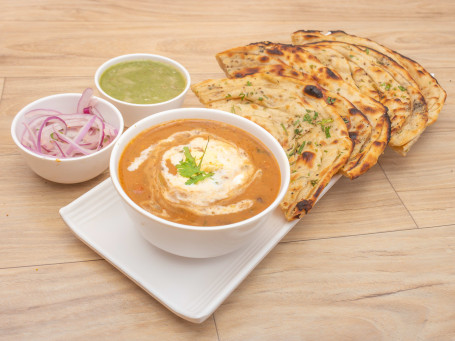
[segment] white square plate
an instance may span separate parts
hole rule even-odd
[[[209,317],[258,264],[289,231],[298,221],[287,222],[280,209],[275,210],[258,233],[254,242],[230,254],[214,258],[200,259],[185,258],[173,255],[156,248],[144,239],[138,232],[124,209],[119,197],[112,184],[111,179],[107,179],[68,205],[60,209],[60,214],[66,223],[76,235],[80,239],[165,306],[179,316],[191,322],[200,323]],[[336,175],[321,193],[321,198],[336,182],[341,175]]]

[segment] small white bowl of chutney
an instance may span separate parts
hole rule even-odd
[[[125,126],[129,127],[141,119],[158,112],[181,107],[185,96],[191,84],[190,76],[187,70],[179,63],[167,57],[151,54],[138,53],[119,56],[107,61],[98,68],[95,74],[95,84],[102,97],[115,105],[123,115]]]

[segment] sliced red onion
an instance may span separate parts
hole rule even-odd
[[[77,104],[76,113],[64,113],[51,109],[35,109],[30,111],[25,114],[23,123],[25,128],[21,138],[21,143],[27,148],[34,152],[44,155],[66,158],[88,155],[104,147],[113,141],[118,133],[117,129],[106,123],[98,109],[96,108],[97,102],[92,96],[93,92],[92,89],[86,89]]]
[[[86,88],[88,89],[85,89],[77,105],[77,110],[76,112],[80,114],[84,113],[84,109],[88,107],[89,107],[89,103],[91,98],[93,94],[93,90],[90,88]]]
[[[74,139],[73,141],[75,144],[79,144],[82,139],[89,130],[93,124],[97,116],[93,115],[90,120],[87,121],[87,122],[78,133]],[[70,154],[73,149],[73,146],[70,146],[67,151],[68,154]]]
[[[35,135],[29,125],[25,122],[23,122],[24,127],[25,125],[26,131],[25,129],[21,139],[23,145],[24,145],[24,141],[26,138],[28,142],[29,141],[31,145],[30,147],[34,147],[33,148],[29,148],[33,151],[37,152],[37,145],[35,142]],[[29,138],[26,136],[26,132],[28,132],[30,136],[30,138]]]
[[[55,144],[59,150],[63,158],[66,158],[66,154],[65,154],[60,146],[60,144],[56,141],[54,141]]]
[[[41,139],[43,128],[47,125],[45,124],[51,120],[55,120],[56,119],[61,121],[66,127],[66,125],[65,121],[60,118],[56,116],[49,116],[49,117],[45,119],[43,123],[42,123],[37,136],[37,149],[40,154],[41,152]]]
[[[94,114],[98,116],[104,121],[105,121],[104,118],[100,112],[96,107],[97,106],[93,106],[91,107],[92,109]]]
[[[80,146],[71,139],[62,134],[57,131],[54,132],[64,141],[66,142],[71,146],[69,147],[73,147],[78,151],[85,155],[88,155],[94,152],[93,150],[86,149]]]

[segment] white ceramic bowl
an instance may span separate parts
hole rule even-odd
[[[135,226],[149,242],[164,250],[177,255],[195,258],[204,258],[218,256],[232,252],[253,239],[256,231],[272,211],[276,209],[286,193],[290,179],[289,163],[286,155],[279,143],[268,132],[258,125],[242,117],[226,112],[212,109],[192,108],[181,108],[163,112],[148,117],[138,122],[125,131],[121,138],[116,143],[112,152],[110,163],[111,178],[115,188],[119,194]],[[219,226],[203,227],[184,225],[165,220],[150,213],[132,201],[124,191],[119,181],[118,174],[119,161],[124,149],[134,137],[151,127],[167,121],[175,120],[178,119],[202,119],[220,121],[240,128],[259,138],[270,150],[274,155],[279,165],[281,173],[281,187],[278,195],[274,202],[266,209],[257,215],[243,221],[227,225]]]
[[[40,155],[29,150],[21,144],[20,139],[25,128],[21,123],[25,114],[31,110],[36,109],[53,109],[63,113],[72,113],[76,112],[77,104],[81,97],[81,93],[66,93],[49,96],[39,99],[29,104],[19,111],[13,120],[11,128],[11,134],[14,141],[29,166],[35,173],[44,178],[54,182],[67,184],[84,182],[93,178],[100,174],[108,168],[111,151],[115,143],[120,137],[123,130],[123,119],[121,114],[117,108],[107,101],[100,98],[94,97],[98,100],[97,108],[103,116],[106,122],[117,128],[119,132],[116,138],[111,143],[95,153],[85,156],[70,158],[60,158]]]
[[[136,122],[150,115],[163,111],[181,107],[185,96],[189,89],[191,84],[190,76],[187,70],[179,63],[169,58],[162,56],[151,54],[138,53],[119,56],[107,61],[98,68],[95,74],[95,84],[101,96],[111,102],[120,110],[123,115],[125,123],[125,126],[129,127]],[[177,96],[167,101],[154,104],[135,104],[119,100],[105,93],[101,87],[99,82],[102,75],[108,68],[118,63],[137,60],[151,60],[168,64],[174,67],[182,73],[186,81],[186,85],[183,91]]]

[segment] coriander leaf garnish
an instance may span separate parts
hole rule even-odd
[[[313,110],[314,114],[312,118],[311,115],[308,114],[312,112],[311,110],[306,110],[307,113],[303,116],[303,121],[307,122],[311,124],[316,124],[315,120],[316,121],[319,115],[319,113]]]
[[[287,137],[288,135],[289,137],[289,134],[286,128],[282,122],[281,124],[280,124],[284,131]]]
[[[303,120],[305,122],[307,122],[311,124],[313,123],[313,120],[309,114],[308,113],[304,115]]]
[[[390,85],[392,84],[386,83],[379,83],[381,84],[379,85],[384,87],[386,91],[389,91],[392,86]]]
[[[326,136],[326,138],[330,138],[331,137],[330,130],[331,126],[326,126],[323,128]]]
[[[202,172],[189,178],[190,179],[185,182],[186,185],[196,184],[196,183],[205,179],[209,177],[213,176],[213,173],[207,173],[202,171]]]
[[[191,154],[188,147],[184,147],[183,149],[185,157],[185,160],[181,160],[179,164],[175,166],[177,169],[179,174],[184,177],[190,178],[192,176],[200,170],[197,165],[194,158]]]
[[[200,169],[201,167],[202,161],[206,153],[207,148],[209,143],[209,136],[207,139],[207,143],[203,153],[201,157],[200,161],[197,167]]]
[[[402,91],[406,91],[407,89],[406,88],[402,86],[398,86],[398,88]]]
[[[232,105],[231,108],[231,113],[236,114],[237,114],[236,110],[237,110],[241,111],[241,107],[239,106]]]
[[[330,132],[331,126],[328,126],[328,124],[332,123],[334,119],[325,119],[317,120],[319,115],[319,113],[315,111],[314,110],[314,115],[313,117],[309,114],[313,111],[307,110],[305,111],[307,112],[303,117],[303,121],[313,125],[320,125],[322,130],[325,134],[326,138],[330,138],[331,136]],[[293,130],[295,131],[294,132],[297,137],[302,131],[297,128]]]
[[[184,147],[183,150],[185,156],[185,160],[181,160],[179,164],[176,165],[177,170],[180,175],[189,179],[184,183],[187,185],[196,184],[196,183],[214,175],[214,172],[206,172],[201,169],[202,161],[205,155],[208,146],[209,140],[208,138],[205,149],[199,162],[199,164],[197,164],[188,147]]]
[[[298,154],[301,154],[303,150],[303,149],[305,146],[306,141],[303,141],[301,145],[299,147],[297,151]]]
[[[333,119],[331,118],[327,119],[324,119],[316,123],[319,124],[322,126],[325,126],[326,124],[334,122],[333,121]]]
[[[328,97],[326,101],[328,104],[333,104],[336,100],[336,98]]]

